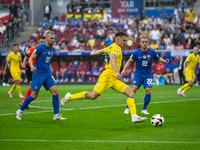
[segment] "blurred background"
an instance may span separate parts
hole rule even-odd
[[[123,66],[128,59],[133,51],[140,47],[140,35],[144,33],[148,34],[150,41],[149,47],[156,50],[158,54],[164,58],[170,58],[170,64],[162,64],[155,61],[152,66],[152,73],[154,80],[154,85],[184,84],[185,79],[182,73],[183,67],[182,65],[187,55],[191,53],[194,46],[200,46],[200,0],[47,0],[0,0],[0,83],[4,86],[8,86],[13,82],[8,70],[6,80],[2,75],[7,56],[12,50],[12,45],[15,43],[19,44],[20,48],[19,52],[24,56],[29,48],[37,44],[38,38],[44,35],[46,30],[51,30],[55,32],[56,40],[55,45],[56,53],[51,62],[51,70],[58,83],[77,84],[84,83],[88,84],[96,82],[100,73],[104,68],[104,56],[100,56],[90,57],[90,52],[96,50],[102,49],[110,45],[114,42],[114,37],[117,31],[124,31],[128,36],[127,44],[123,49],[123,56],[124,54]],[[135,68],[134,62],[127,70],[126,74],[122,77],[124,82],[131,83]],[[199,69],[196,67],[196,76],[195,85],[198,86],[200,79]],[[22,75],[21,83],[28,84],[26,75]]]

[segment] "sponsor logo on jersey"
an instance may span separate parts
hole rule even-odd
[[[147,55],[147,58],[150,58],[150,55]]]
[[[48,55],[50,55],[50,51],[49,50]]]
[[[143,59],[146,59],[146,55],[143,55]]]
[[[51,52],[51,55],[53,55],[53,52]]]
[[[35,86],[35,89],[38,89],[38,86]]]
[[[136,81],[133,81],[133,83],[136,83]]]

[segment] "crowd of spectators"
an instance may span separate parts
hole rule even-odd
[[[119,18],[113,18],[109,12],[103,8],[102,2],[98,0],[95,4],[93,1],[89,1],[83,6],[79,0],[74,5],[70,0],[66,7],[66,11],[60,14],[56,13],[53,15],[51,15],[51,5],[48,1],[44,7],[44,19],[40,22],[39,22],[37,30],[30,36],[29,41],[23,42],[23,46],[25,47],[25,44],[29,43],[26,50],[31,46],[30,42],[36,44],[37,40],[39,36],[44,36],[46,30],[51,30],[55,31],[56,38],[55,47],[57,51],[71,51],[82,50],[89,51],[103,48],[115,42],[114,39],[115,33],[119,31],[123,31],[127,33],[128,37],[127,45],[124,48],[124,50],[134,50],[138,48],[140,40],[139,39],[140,35],[144,33],[148,34],[150,39],[150,47],[156,50],[167,50],[171,51],[178,50],[190,49],[195,46],[200,46],[200,14],[195,16],[195,13],[192,7],[185,13],[168,14],[164,17],[155,18],[153,15],[149,18],[144,9],[141,14],[135,17],[131,17],[127,18],[123,17]]]
[[[17,36],[19,36],[19,32],[22,31],[23,31],[23,27],[26,26],[27,18],[27,10],[26,6],[24,2],[24,0],[20,0],[20,3],[16,4],[14,0],[12,0],[12,1],[9,7],[8,7],[10,15],[9,19],[5,21],[4,22],[0,21],[0,45],[6,47],[7,47],[10,42]]]

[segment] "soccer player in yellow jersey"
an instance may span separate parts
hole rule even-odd
[[[195,68],[198,63],[198,67],[200,68],[200,58],[198,54],[198,47],[194,47],[193,49],[193,53],[187,56],[187,58],[184,63],[183,70],[183,74],[185,74],[186,81],[189,82],[185,84],[177,90],[177,94],[180,96],[185,96],[185,94],[184,93],[190,89],[190,87],[191,89],[195,80]],[[187,67],[186,69],[186,65],[187,63]]]
[[[91,53],[91,56],[105,54],[105,69],[101,74],[98,80],[98,81],[94,87],[94,90],[91,92],[83,91],[83,92],[71,95],[70,93],[67,93],[63,99],[61,101],[61,106],[64,106],[65,103],[70,101],[77,100],[85,99],[89,99],[93,100],[97,98],[108,88],[110,88],[120,93],[126,94],[127,98],[127,103],[130,110],[132,122],[134,123],[138,123],[146,121],[148,119],[145,117],[141,117],[136,114],[136,108],[134,100],[134,93],[132,89],[127,85],[121,81],[122,77],[122,76],[119,71],[120,71],[121,66],[122,62],[122,49],[126,43],[127,39],[127,35],[123,32],[117,32],[115,36],[115,40],[116,42],[104,49],[96,51]]]
[[[20,68],[20,64],[22,67],[21,54],[18,52],[19,48],[18,44],[14,44],[13,47],[13,52],[11,52],[8,56],[6,64],[4,70],[3,75],[5,76],[8,65],[9,62],[10,64],[10,71],[11,75],[15,82],[12,86],[10,90],[11,91],[7,91],[9,92],[7,93],[10,98],[12,98],[12,93],[16,88],[18,92],[20,98],[24,98],[24,97],[21,92],[20,81],[21,77]]]

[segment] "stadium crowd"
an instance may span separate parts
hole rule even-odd
[[[20,1],[12,0],[13,1],[8,0],[6,1],[2,1],[2,5],[6,7],[8,7],[9,13],[9,19],[4,21],[1,21],[0,19],[0,47],[5,47],[9,46],[9,44],[15,37],[19,36],[20,32],[22,32],[23,31],[25,26],[27,25],[28,19],[27,7],[27,3],[24,2],[24,0],[18,0]],[[10,3],[8,2],[12,3],[8,6],[6,6]],[[17,5],[16,3],[17,1]]]
[[[92,0],[82,4],[80,0],[74,3],[70,0],[66,7],[66,11],[61,14],[56,13],[51,17],[51,5],[48,1],[44,7],[44,13],[47,6],[49,10],[44,14],[44,18],[38,25],[37,29],[30,37],[28,41],[24,39],[23,40],[20,45],[20,50],[25,53],[28,49],[36,44],[39,37],[44,36],[46,30],[51,30],[55,32],[56,38],[55,47],[57,51],[73,52],[74,51],[90,51],[103,48],[115,42],[114,39],[115,33],[119,31],[124,31],[128,36],[127,44],[122,50],[134,50],[139,48],[140,39],[140,35],[144,33],[149,35],[150,43],[149,47],[156,50],[165,50],[172,51],[190,49],[195,46],[200,46],[200,14],[196,16],[192,7],[186,12],[179,12],[172,14],[168,14],[162,17],[156,18],[152,15],[149,19],[144,9],[141,14],[134,17],[124,18],[126,17],[116,18],[112,18],[110,12],[104,9],[102,1],[92,1]],[[52,64],[52,72],[54,73],[55,77],[58,82],[79,81],[77,82],[88,81],[95,81],[98,77],[99,73],[103,70],[103,65],[99,62],[91,62],[91,66],[89,62],[80,62],[75,64],[66,62],[60,62],[54,61]],[[154,76],[155,84],[159,85],[158,81],[164,74],[167,84],[173,84],[173,77],[172,70],[158,63],[154,65],[152,73]],[[133,64],[127,71],[123,78],[125,82],[131,81],[134,73],[135,64]]]

